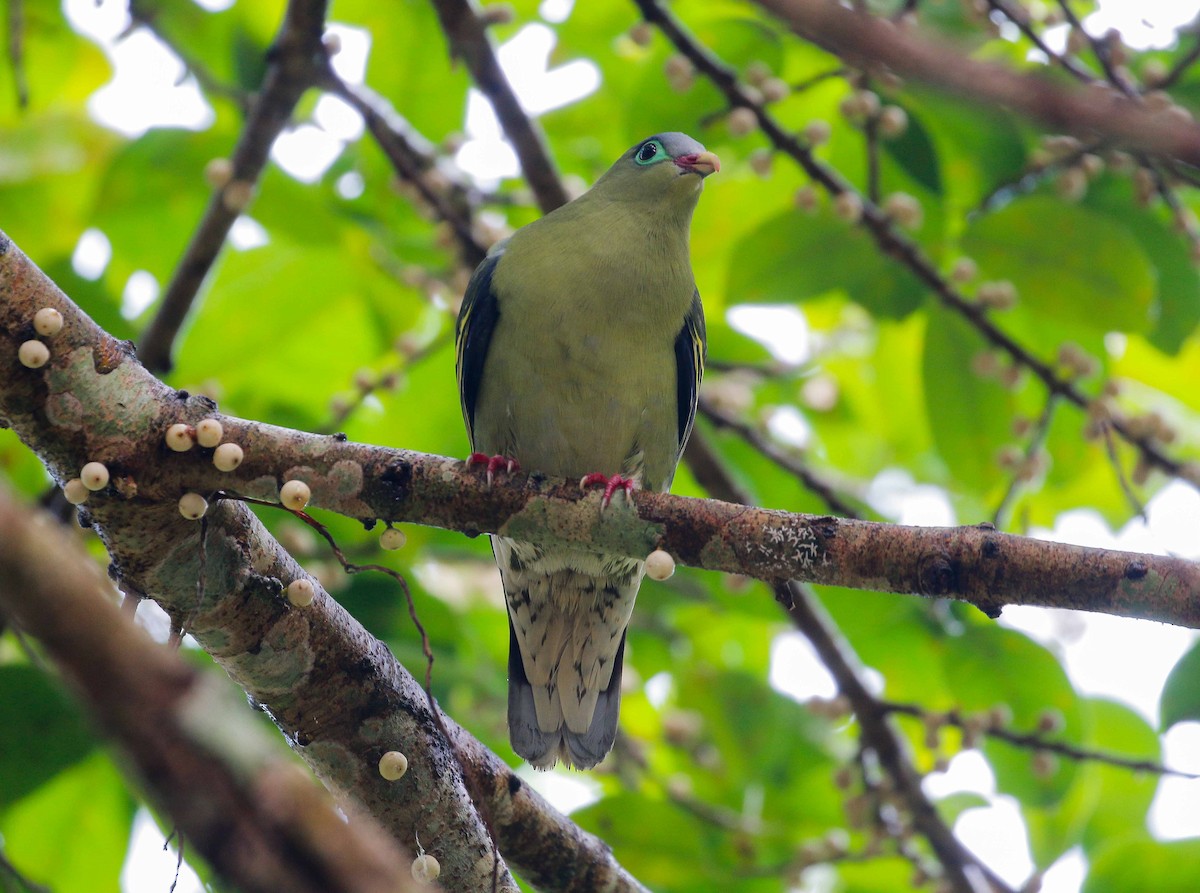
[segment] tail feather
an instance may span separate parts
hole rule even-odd
[[[516,753],[538,768],[549,769],[559,760],[569,767],[590,769],[600,762],[612,748],[617,730],[620,702],[621,674],[625,641],[624,630],[612,664],[612,672],[607,685],[596,697],[596,704],[589,726],[582,732],[571,731],[564,719],[557,693],[552,686],[533,686],[526,674],[515,629],[510,618],[509,690],[508,717],[511,742]],[[546,703],[541,712],[537,709],[539,701]]]

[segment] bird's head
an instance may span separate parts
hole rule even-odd
[[[613,200],[676,205],[690,209],[694,206],[706,177],[720,169],[719,158],[694,139],[680,132],[668,132],[646,138],[624,153],[596,184],[594,190]]]

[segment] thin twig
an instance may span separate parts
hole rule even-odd
[[[1095,80],[1094,75],[1085,69],[1074,59],[1067,55],[1058,53],[1048,46],[1031,24],[1027,10],[1021,7],[1014,8],[1005,0],[987,0],[987,5],[992,9],[1002,14],[1020,30],[1048,60],[1064,69],[1082,83],[1090,83]]]
[[[12,74],[17,106],[24,111],[29,105],[29,96],[24,57],[25,25],[24,10],[24,0],[9,0],[7,21],[8,41],[8,60]]]
[[[254,105],[231,158],[232,178],[213,194],[203,216],[166,289],[157,312],[140,340],[139,356],[150,371],[161,373],[170,370],[175,340],[237,217],[244,209],[266,164],[271,145],[290,119],[301,96],[318,81],[328,62],[322,42],[327,0],[290,0],[281,29],[269,56],[271,62],[262,91]]]
[[[752,447],[779,467],[798,478],[805,487],[820,498],[830,510],[843,517],[860,518],[863,514],[841,496],[828,481],[822,479],[797,457],[782,450],[759,430],[718,409],[711,401],[702,396],[699,403],[699,411],[716,426],[733,431]]]
[[[477,240],[472,228],[472,209],[467,185],[451,182],[449,189],[439,190],[427,175],[437,164],[432,145],[380,97],[364,87],[348,85],[330,70],[323,84],[326,89],[344,100],[362,116],[368,130],[391,162],[398,175],[413,185],[438,218],[450,226],[460,246],[463,263],[474,269],[484,258],[488,247]]]
[[[1129,98],[1140,100],[1139,94],[1117,70],[1112,61],[1111,50],[1107,40],[1098,40],[1085,28],[1067,0],[1058,0],[1058,4],[1071,28],[1083,35],[1099,65],[1103,71],[1108,82]]]
[[[1200,774],[1173,769],[1153,760],[1123,756],[1103,751],[1080,747],[1068,742],[1049,739],[1041,732],[1015,732],[998,726],[986,725],[978,732],[983,735],[1003,741],[1015,747],[1036,751],[1047,751],[1078,761],[1098,762],[1136,772],[1190,779],[1200,778]],[[879,706],[886,712],[911,716],[922,720],[934,714],[919,704],[881,701]],[[937,713],[938,720],[943,724],[960,729],[970,729],[974,724],[958,710],[951,710],[945,713]]]
[[[555,169],[540,129],[521,107],[519,100],[499,65],[485,26],[468,0],[431,0],[449,42],[451,54],[462,58],[469,70],[476,85],[490,102],[504,131],[512,144],[541,210],[546,213],[564,204],[569,200]]]
[[[1015,497],[1022,482],[1028,465],[1045,443],[1059,400],[1052,395],[1048,395],[1042,412],[1034,426],[1029,442],[1023,454],[1022,460],[1015,469],[1006,489],[992,516],[992,523],[998,528],[1003,526],[1002,517]]]

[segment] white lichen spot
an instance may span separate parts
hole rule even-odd
[[[764,533],[766,542],[759,544],[758,549],[762,556],[788,566],[798,565],[802,570],[809,570],[817,566],[826,566],[830,564],[828,555],[815,533],[809,526],[787,523],[766,528]]]
[[[93,461],[84,465],[80,472],[80,480],[89,491],[98,491],[107,486],[110,478],[109,472],[106,466],[99,462]]]
[[[199,494],[194,492],[187,492],[179,499],[178,506],[181,515],[188,520],[198,520],[204,516],[207,510],[208,506],[207,500]]]
[[[338,496],[354,496],[361,492],[364,480],[364,473],[360,463],[352,460],[343,460],[334,464],[330,470],[328,477],[328,481]]]
[[[398,751],[387,751],[381,758],[378,765],[380,775],[387,781],[397,781],[405,775],[408,769],[408,759],[404,754]]]

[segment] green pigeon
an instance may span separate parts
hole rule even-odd
[[[463,412],[473,451],[469,463],[486,463],[489,476],[518,468],[604,485],[603,506],[620,490],[627,495],[636,487],[667,491],[693,425],[706,351],[704,316],[689,260],[689,226],[706,177],[719,169],[719,158],[682,132],[652,135],[626,151],[587,193],[521,229],[493,248],[469,281],[456,326],[456,369]],[[592,768],[611,750],[616,736],[626,630],[645,568],[639,559],[492,536],[506,598],[510,630],[508,722],[514,751],[538,768],[551,768],[557,760],[580,769]]]

